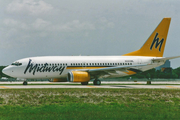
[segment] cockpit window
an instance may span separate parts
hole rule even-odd
[[[22,63],[16,62],[15,62],[10,65],[13,65],[18,66],[22,65]]]

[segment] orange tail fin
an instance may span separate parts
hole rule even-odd
[[[172,18],[163,18],[163,19],[157,27],[150,36],[145,43],[141,48],[141,49],[138,50],[127,54],[122,55],[124,56],[146,56],[159,57],[163,57],[164,50],[166,42],[166,40],[168,33],[170,23],[171,19]]]

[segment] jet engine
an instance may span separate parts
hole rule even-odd
[[[88,72],[80,71],[70,71],[68,74],[67,80],[70,82],[88,82],[90,79],[90,74]]]

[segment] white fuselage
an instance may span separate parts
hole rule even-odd
[[[152,60],[158,57],[152,57],[132,56],[46,56],[44,57],[33,57],[21,59],[14,62],[3,70],[4,73],[12,77],[18,78],[31,79],[43,79],[48,78],[46,79],[55,78],[67,78],[67,73],[70,71],[86,71],[92,69],[106,68],[110,67],[125,66],[135,66],[132,68],[134,68],[140,71],[145,71],[154,68],[163,64],[164,64],[164,61],[159,62],[155,63]],[[119,77],[123,76],[132,75],[122,71],[118,71],[115,73],[110,74],[100,77]],[[144,64],[144,66],[139,66],[137,65],[142,65],[140,64]]]

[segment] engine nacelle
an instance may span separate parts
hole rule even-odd
[[[88,72],[78,71],[70,71],[68,74],[67,80],[70,82],[88,82],[90,79],[90,74]]]

